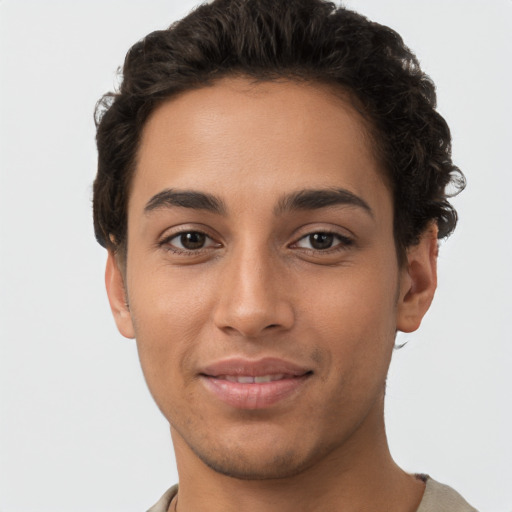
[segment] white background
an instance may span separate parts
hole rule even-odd
[[[131,44],[152,30],[162,28],[188,12],[195,2],[171,0],[48,1],[34,0],[0,0],[0,512],[142,512],[177,478],[167,424],[153,404],[141,376],[134,343],[120,337],[111,318],[103,285],[104,250],[94,242],[91,217],[91,185],[95,172],[93,108],[100,95],[114,86],[116,69]],[[402,33],[438,86],[439,108],[454,131],[454,159],[468,177],[468,188],[455,202],[461,218],[457,233],[440,248],[440,284],[435,302],[418,333],[398,339],[410,342],[394,356],[388,387],[387,419],[391,449],[398,462],[409,471],[424,472],[455,487],[481,511],[512,511],[512,405],[512,332],[512,264],[511,65],[512,0],[352,0],[346,4]]]

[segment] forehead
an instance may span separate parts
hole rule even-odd
[[[277,82],[256,82],[243,78],[225,78],[210,86],[186,92],[165,102],[154,111],[144,127],[138,154],[136,171],[131,189],[130,208],[142,209],[144,201],[164,188],[193,189],[200,188],[221,196],[227,193],[242,194],[249,198],[259,191],[288,192],[292,189],[344,187],[361,196],[367,195],[373,186],[384,187],[383,174],[374,153],[366,122],[353,106],[348,95],[322,84],[300,83],[285,80]]]

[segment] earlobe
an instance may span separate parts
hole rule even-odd
[[[124,337],[133,339],[135,336],[130,310],[127,301],[124,277],[117,258],[115,254],[109,250],[106,266],[105,277],[105,281],[107,293],[111,309],[117,326],[119,331]]]
[[[437,279],[438,229],[436,224],[431,224],[422,234],[418,244],[407,249],[407,261],[402,270],[399,301],[397,309],[397,330],[404,332],[412,332],[418,329],[425,314],[428,310],[432,301],[437,285]]]

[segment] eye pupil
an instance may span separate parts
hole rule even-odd
[[[314,249],[327,249],[333,246],[334,234],[324,233],[314,233],[309,236],[309,240],[311,245]]]
[[[205,234],[197,232],[189,232],[183,233],[180,237],[180,241],[183,247],[190,250],[202,248],[205,244],[206,236]]]

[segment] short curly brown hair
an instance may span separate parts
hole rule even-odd
[[[394,234],[399,260],[403,261],[406,248],[416,243],[430,222],[436,221],[440,238],[448,236],[457,224],[457,213],[447,199],[452,196],[446,191],[458,192],[466,185],[463,175],[451,161],[451,136],[446,122],[436,110],[436,97],[434,83],[420,68],[418,61],[396,32],[347,9],[322,0],[217,0],[202,5],[166,30],[153,32],[133,46],[126,55],[119,92],[105,94],[96,107],[98,170],[94,185],[93,207],[95,234],[99,243],[114,252],[127,247],[127,207],[131,181],[136,165],[136,156],[144,124],[151,112],[166,99],[181,92],[205,86],[225,76],[241,75],[259,80],[283,79],[333,84],[353,96],[371,127],[372,137],[392,189],[394,204]]]

